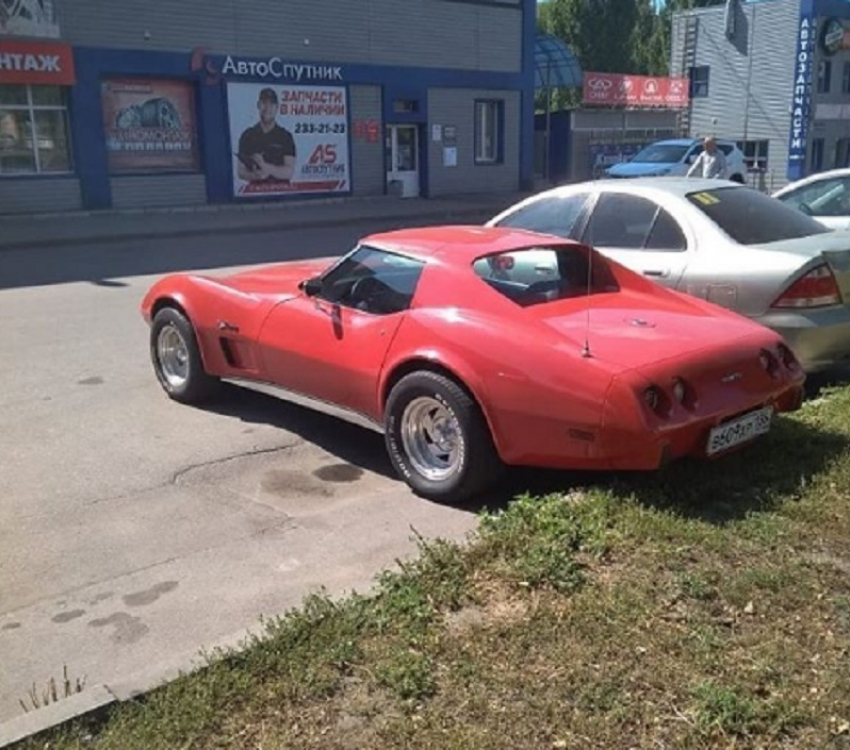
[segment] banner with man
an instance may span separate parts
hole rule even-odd
[[[345,87],[236,83],[228,83],[227,88],[231,141],[234,196],[239,197],[254,197],[308,193],[346,193],[351,191],[348,146],[348,111]]]

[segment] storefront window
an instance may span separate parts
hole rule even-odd
[[[690,92],[691,98],[706,98],[709,94],[709,84],[710,70],[709,66],[697,66],[690,68],[689,72],[690,84]]]
[[[823,167],[824,145],[824,138],[816,138],[812,140],[811,151],[811,160],[810,165],[813,172],[821,171]]]
[[[817,83],[817,93],[829,93],[831,89],[831,78],[832,66],[831,61],[823,60],[818,64]]]
[[[475,164],[494,164],[500,162],[500,144],[501,134],[500,101],[476,101],[475,106]]]
[[[748,171],[762,171],[767,169],[768,163],[769,140],[750,140],[746,141],[739,141],[737,145],[744,155],[744,160]]]
[[[53,86],[0,85],[0,175],[19,174],[57,173],[72,171],[68,137],[68,120],[63,87]]]

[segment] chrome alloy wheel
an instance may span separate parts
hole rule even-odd
[[[189,352],[185,341],[180,331],[173,324],[167,324],[161,329],[157,338],[157,357],[162,374],[169,385],[174,388],[181,388],[186,382],[189,375]]]
[[[414,469],[421,475],[431,481],[440,481],[452,476],[460,467],[463,445],[463,439],[460,426],[456,417],[443,403],[432,397],[418,397],[410,402],[404,410],[401,420],[401,436],[404,449]]]

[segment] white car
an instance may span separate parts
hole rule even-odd
[[[773,194],[773,197],[811,216],[831,229],[850,230],[850,167],[817,173],[788,185]]]
[[[651,177],[626,180],[598,180],[561,186],[536,194],[514,205],[488,221],[488,226],[510,226],[578,240],[655,282],[734,310],[780,333],[808,373],[840,369],[850,364],[850,231],[831,231],[818,221],[753,188],[725,180],[678,177]],[[550,278],[554,270],[544,260],[528,258],[531,266],[520,271],[540,279]]]
[[[686,175],[688,170],[704,149],[703,140],[694,138],[679,138],[659,141],[646,146],[628,161],[611,166],[604,172],[607,178],[627,178]],[[745,183],[746,168],[744,156],[734,141],[718,138],[715,142],[727,159],[727,177],[736,182]]]

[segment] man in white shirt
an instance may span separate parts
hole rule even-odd
[[[717,146],[714,138],[708,135],[704,140],[704,150],[692,164],[687,173],[687,177],[696,176],[707,178],[727,179],[727,163],[724,153]]]

